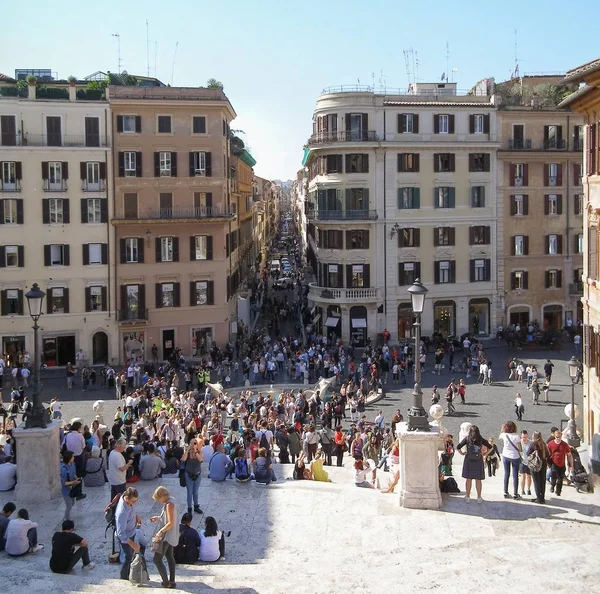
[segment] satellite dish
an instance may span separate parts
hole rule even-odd
[[[125,70],[124,69],[121,73],[121,74],[126,75],[129,73]]]

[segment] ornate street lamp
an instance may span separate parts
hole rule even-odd
[[[47,413],[41,399],[41,390],[39,380],[40,362],[38,334],[39,330],[38,321],[42,313],[43,300],[46,294],[39,287],[35,282],[32,287],[25,295],[26,296],[30,315],[34,322],[34,347],[33,370],[33,386],[32,407],[26,418],[25,428],[34,428],[36,427],[45,428],[47,424]]]
[[[569,374],[571,381],[571,396],[570,417],[567,428],[567,443],[571,446],[576,448],[580,446],[580,440],[577,434],[576,427],[576,421],[575,394],[574,390],[578,375],[579,362],[575,356],[572,356],[568,363]]]
[[[414,329],[415,343],[414,358],[415,356],[415,382],[413,392],[413,404],[408,414],[408,429],[412,431],[417,430],[426,431],[430,430],[427,413],[423,407],[423,395],[420,384],[421,380],[420,346],[421,336],[421,316],[423,312],[425,299],[428,290],[418,278],[413,283],[408,289],[411,299],[412,310],[415,317]]]

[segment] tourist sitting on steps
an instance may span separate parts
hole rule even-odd
[[[89,570],[93,569],[96,565],[90,561],[88,549],[88,541],[75,533],[74,532],[74,521],[65,519],[62,523],[62,531],[54,533],[52,540],[52,552],[49,564],[51,570],[55,573],[69,573],[75,566],[79,560],[82,560],[83,568]]]

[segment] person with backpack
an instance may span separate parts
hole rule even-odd
[[[193,517],[188,513],[184,513],[181,519],[181,523],[179,527],[179,541],[174,551],[175,562],[179,564],[194,564],[199,560],[200,538],[199,533],[191,525]]]
[[[132,487],[127,487],[118,500],[114,514],[114,522],[116,530],[116,534],[124,556],[124,560],[120,572],[121,579],[128,580],[129,576],[131,563],[135,554],[140,552],[143,557],[145,552],[145,548],[135,541],[136,529],[142,523],[141,519],[135,512],[134,507],[138,500],[139,496],[138,491]]]
[[[268,428],[268,424],[265,419],[261,424],[261,429],[256,432],[256,437],[259,441],[259,447],[263,448],[267,451],[267,455],[270,456],[273,448],[273,434]]]
[[[465,497],[466,503],[470,502],[470,496],[472,485],[472,481],[475,480],[478,504],[484,502],[481,496],[482,490],[482,482],[485,478],[484,461],[484,456],[493,446],[481,436],[479,429],[476,425],[471,425],[467,435],[461,440],[455,449],[465,458],[463,463],[462,476],[466,481],[465,486],[466,493]],[[466,451],[462,450],[466,447]]]
[[[240,448],[238,455],[235,459],[234,466],[235,464],[235,477],[236,481],[243,483],[248,482],[251,478],[251,474],[250,469],[248,464],[247,455],[245,449]]]

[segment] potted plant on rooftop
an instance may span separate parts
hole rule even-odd
[[[36,77],[32,75],[28,75],[26,79],[29,86],[35,86],[37,81]]]
[[[73,87],[76,86],[77,80],[76,76],[70,75],[68,78],[69,85]]]

